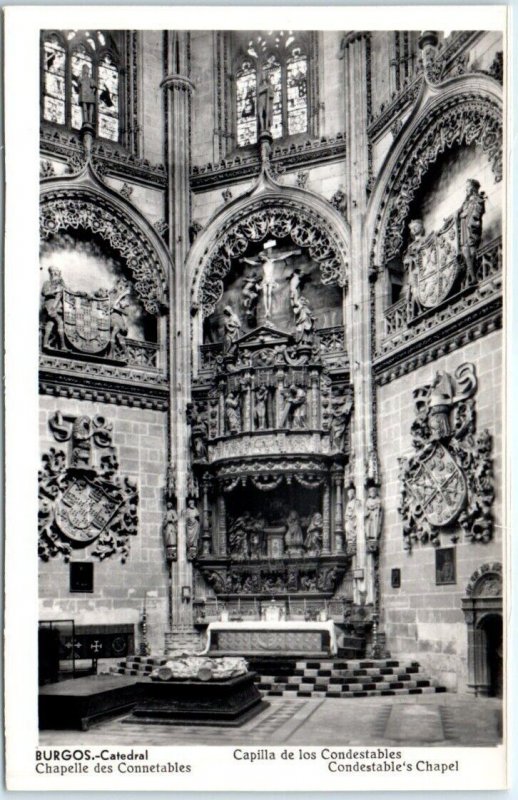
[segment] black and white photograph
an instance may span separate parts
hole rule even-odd
[[[148,788],[174,788],[159,779],[182,780],[181,789],[202,788],[190,751],[228,752],[228,772],[290,758],[299,789],[344,789],[356,758],[370,760],[370,773],[406,772],[410,788],[470,788],[457,759],[485,754],[497,765],[476,788],[504,788],[506,732],[505,602],[507,510],[505,428],[506,33],[503,6],[490,24],[460,29],[478,18],[468,6],[453,19],[445,6],[414,28],[385,8],[385,28],[355,8],[358,29],[345,31],[326,8],[321,28],[297,23],[301,9],[279,15],[283,30],[266,30],[277,18],[258,8],[226,29],[198,18],[191,28],[170,8],[160,28],[124,9],[87,9],[78,14],[79,28],[63,27],[74,9],[53,9],[35,35],[39,164],[39,250],[29,251],[22,291],[35,313],[25,332],[37,359],[38,452],[23,475],[24,491],[38,497],[23,528],[7,531],[37,573],[31,637],[38,688],[31,696],[36,762],[14,788]],[[65,775],[56,747],[98,753]],[[243,788],[269,788],[257,772],[248,771]]]

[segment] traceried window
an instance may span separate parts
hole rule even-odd
[[[273,87],[273,115],[271,132],[274,139],[308,132],[308,93],[307,84],[308,62],[307,50],[291,31],[281,31],[256,34],[241,44],[236,73],[236,134],[238,147],[243,147],[257,142],[257,92],[262,80],[266,78]]]
[[[69,30],[44,33],[42,37],[43,119],[56,124],[64,125],[76,130],[80,129],[83,121],[80,103],[80,84],[85,66],[96,87],[96,109],[95,126],[99,137],[118,142],[120,137],[120,84],[119,48],[115,39],[119,32],[113,35],[106,31],[83,31]]]

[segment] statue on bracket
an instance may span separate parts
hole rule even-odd
[[[381,501],[379,494],[379,488],[372,484],[367,487],[367,496],[365,502],[365,510],[364,514],[365,524],[365,534],[368,550],[371,552],[377,551],[382,529],[382,521],[383,513]]]
[[[129,554],[129,537],[137,534],[137,516],[138,494],[136,484],[127,477],[119,477],[116,451],[112,443],[112,426],[102,416],[64,415],[58,411],[49,418],[49,428],[58,442],[70,442],[68,459],[64,451],[53,448],[43,455],[43,467],[39,474],[39,557],[45,561],[61,553],[68,562],[73,550],[96,543],[90,554],[102,560],[118,553],[124,563]]]
[[[267,387],[264,383],[257,388],[255,395],[254,414],[255,430],[263,430],[267,428],[267,404],[269,392]]]
[[[304,550],[304,536],[299,517],[296,509],[289,512],[287,520],[287,527],[284,539],[285,551],[288,556],[299,556],[303,554]]]
[[[94,126],[94,118],[97,101],[97,86],[91,74],[87,64],[83,64],[81,72],[81,76],[75,79],[79,90],[79,102],[82,113],[83,126]]]
[[[315,512],[312,516],[308,525],[304,542],[305,549],[308,555],[314,555],[319,556],[322,550],[323,538],[323,518],[321,512]]]
[[[344,394],[338,393],[332,400],[330,427],[330,443],[332,451],[344,452],[346,443],[347,428],[352,410],[353,404],[353,396],[351,391]]]
[[[354,485],[350,484],[346,490],[346,500],[344,512],[344,526],[346,543],[348,552],[355,553],[357,544],[357,535],[358,517],[360,510],[360,502],[356,497],[356,490]]]
[[[432,383],[414,390],[416,417],[411,427],[414,452],[410,457],[400,459],[401,498],[399,511],[403,519],[403,533],[406,549],[410,550],[416,541],[440,545],[439,533],[447,533],[456,538],[460,528],[471,541],[486,542],[491,540],[493,531],[492,508],[494,493],[491,453],[492,446],[490,433],[486,430],[476,435],[475,397],[477,382],[474,364],[464,363],[452,375],[443,371],[437,372]]]
[[[484,192],[480,190],[480,183],[473,179],[468,179],[466,185],[466,197],[459,212],[462,245],[461,250],[466,265],[468,281],[472,283],[476,283],[476,258],[482,237],[482,218],[485,212],[485,203],[486,197]]]
[[[312,336],[314,329],[314,318],[307,299],[300,294],[296,299],[292,306],[295,319],[295,325],[297,333],[296,338],[298,344],[307,344],[312,342]]]
[[[177,560],[177,525],[178,521],[177,512],[175,507],[176,503],[174,498],[170,497],[166,502],[166,511],[162,528],[163,534],[164,544],[166,551],[166,558],[169,563]]]
[[[258,88],[257,100],[258,112],[258,137],[265,133],[271,133],[273,121],[273,108],[275,95],[274,88],[267,76],[263,76]]]
[[[200,526],[200,515],[194,498],[190,497],[187,501],[187,506],[185,514],[186,518],[186,542],[187,556],[188,560],[192,560],[196,558],[199,548]]]

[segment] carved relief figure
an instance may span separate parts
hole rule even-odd
[[[306,391],[301,387],[297,387],[294,383],[287,389],[283,389],[283,394],[284,404],[281,416],[280,427],[285,427],[289,426],[295,429],[302,429],[306,428]]]
[[[130,286],[126,281],[122,280],[116,286],[111,294],[112,298],[111,319],[110,344],[110,356],[117,358],[125,358],[127,350],[126,340],[128,333],[127,310],[130,304],[129,296],[130,292]]]
[[[241,433],[241,415],[240,398],[238,392],[231,392],[225,399],[225,408],[228,431],[232,435]]]
[[[459,217],[461,233],[461,250],[466,266],[468,282],[476,282],[476,258],[482,235],[482,218],[485,212],[485,204],[486,196],[484,192],[480,190],[480,184],[477,180],[469,179],[466,184],[466,197],[459,212]]]
[[[379,490],[377,486],[371,485],[367,491],[367,497],[365,501],[365,533],[367,541],[377,542],[380,537],[382,526],[382,509],[381,500],[379,496]]]
[[[304,537],[298,513],[293,509],[289,514],[287,520],[287,528],[284,539],[286,553],[289,555],[301,555],[303,552]]]
[[[255,272],[249,276],[243,279],[242,294],[243,299],[242,302],[246,317],[249,321],[253,321],[255,319],[256,309],[260,292],[261,280]]]
[[[254,418],[256,430],[264,430],[267,426],[267,408],[268,390],[267,386],[263,384],[264,385],[259,386],[255,394],[255,399]]]
[[[311,555],[320,555],[322,549],[323,533],[323,522],[322,513],[316,512],[312,516],[306,532],[304,544],[307,553]]]
[[[58,268],[51,266],[49,269],[49,279],[44,282],[41,293],[43,301],[42,311],[43,331],[43,347],[48,348],[55,345],[61,349],[65,349],[63,317],[63,294],[64,284],[61,272]]]
[[[297,339],[298,343],[306,343],[311,342],[313,330],[314,330],[314,318],[307,299],[300,295],[293,304],[293,310],[295,317],[295,325],[297,333]]]
[[[351,393],[344,396],[336,397],[333,403],[331,414],[330,431],[330,439],[331,449],[343,452],[345,448],[347,426],[353,406],[353,398]]]
[[[419,263],[419,251],[425,238],[425,230],[422,220],[416,219],[409,222],[409,230],[411,239],[403,259],[403,265],[406,271],[406,280],[403,293],[408,302],[416,294]]]
[[[79,90],[79,103],[82,111],[83,125],[93,125],[95,109],[97,98],[97,86],[90,72],[88,65],[83,64],[81,72],[81,76],[76,79]]]
[[[244,560],[249,558],[248,538],[248,533],[250,522],[250,514],[246,511],[243,515],[234,520],[229,529],[229,548],[232,558],[239,560]]]
[[[168,561],[176,560],[177,554],[177,513],[172,500],[167,500],[166,512],[162,528],[164,543],[166,550],[166,557]]]
[[[200,523],[200,515],[195,502],[194,498],[189,498],[187,502],[186,515],[186,539],[187,553],[189,560],[194,559],[197,555],[199,543]]]
[[[224,353],[229,353],[233,350],[234,344],[239,338],[241,333],[241,321],[230,305],[226,305],[223,310],[223,324],[224,328],[223,347]]]

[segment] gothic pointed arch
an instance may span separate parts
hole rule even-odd
[[[157,316],[164,310],[167,304],[168,288],[174,268],[169,254],[161,238],[137,208],[115,191],[109,188],[100,180],[89,160],[78,174],[42,180],[40,196],[40,237],[43,242],[54,234],[69,229],[86,231],[106,241],[125,261],[137,295],[148,313]]]
[[[479,74],[452,78],[437,86],[424,83],[414,111],[400,133],[396,144],[386,158],[370,201],[366,228],[371,246],[371,263],[381,268],[391,259],[399,255],[403,247],[405,227],[412,202],[426,174],[443,154],[455,147],[468,146],[474,143],[480,147],[490,163],[496,182],[502,179],[502,154],[503,128],[501,87],[495,79]]]

